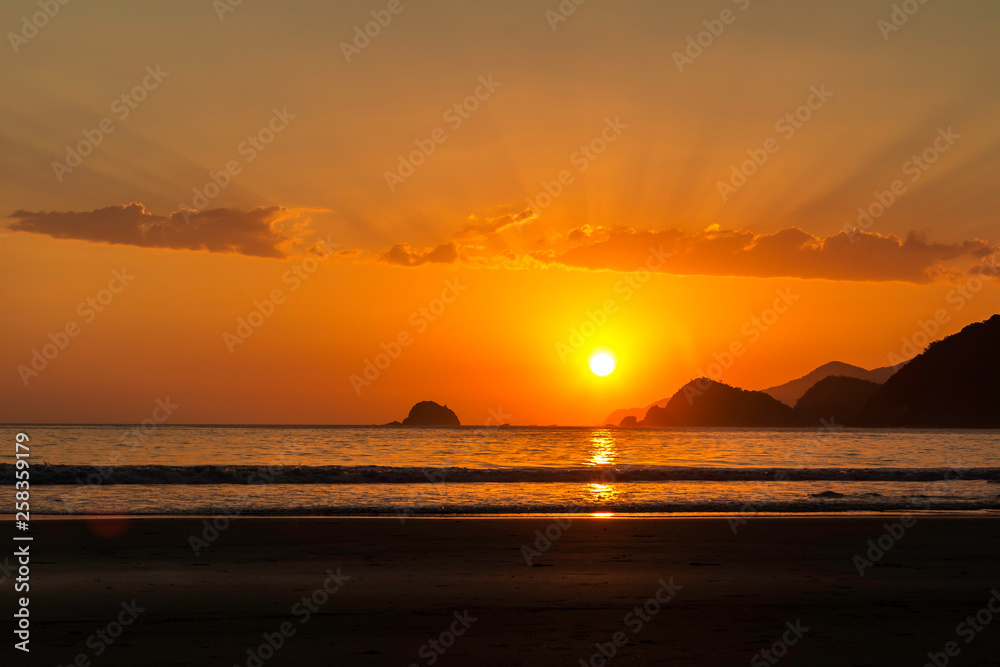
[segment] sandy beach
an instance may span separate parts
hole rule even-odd
[[[996,518],[920,516],[861,577],[857,562],[900,516],[876,517],[751,518],[734,533],[725,518],[620,519],[578,518],[560,528],[551,517],[512,519],[238,519],[216,534],[199,518],[135,518],[108,523],[77,519],[36,521],[33,525],[31,597],[31,664],[84,665],[491,665],[606,664],[655,664],[924,665],[935,652],[957,665],[995,664],[1000,646],[1000,617],[974,631],[956,626],[987,607],[995,588],[1000,587],[1000,522]],[[556,537],[548,546],[536,531]],[[952,641],[957,658],[943,653]]]

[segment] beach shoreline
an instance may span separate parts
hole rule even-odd
[[[642,520],[719,519],[742,518],[749,520],[766,518],[775,519],[897,518],[901,516],[929,517],[963,519],[995,518],[1000,520],[1000,509],[987,508],[972,510],[952,510],[916,509],[821,511],[761,511],[749,515],[733,512],[616,512],[612,511],[495,513],[416,513],[403,515],[404,520],[518,520],[561,517],[575,519],[629,519]],[[32,513],[32,521],[68,521],[114,519],[166,520],[174,519],[210,519],[219,515],[202,513],[184,514],[52,514]],[[268,520],[385,520],[400,521],[400,513],[366,514],[273,514],[248,512],[239,514],[241,519]],[[14,521],[14,514],[0,514],[0,523]]]
[[[747,517],[733,529],[733,517],[426,517],[400,518],[48,517],[32,525],[32,659],[68,666],[81,655],[95,664],[244,665],[282,665],[330,663],[356,665],[441,665],[601,664],[602,652],[614,652],[613,664],[751,664],[799,623],[795,645],[779,646],[781,664],[842,665],[923,664],[951,640],[961,645],[959,664],[990,664],[1000,646],[1000,616],[966,644],[956,633],[956,625],[986,606],[999,583],[1000,522],[996,516],[885,513],[875,516]],[[110,645],[91,638],[132,604],[143,611]],[[305,618],[300,602],[320,590],[326,601]]]

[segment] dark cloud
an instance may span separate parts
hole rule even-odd
[[[564,266],[581,269],[631,271],[646,266],[667,274],[754,277],[781,277],[857,281],[897,281],[920,283],[957,279],[975,262],[994,266],[1000,247],[978,239],[953,244],[932,242],[922,233],[910,232],[905,239],[856,229],[821,238],[794,226],[771,233],[719,229],[718,224],[693,233],[672,229],[641,231],[585,225],[563,234],[551,234],[537,240],[515,239],[519,248],[496,245],[497,231],[516,223],[518,216],[505,216],[463,228],[452,241],[422,252],[398,243],[380,255],[382,261],[410,268],[428,263],[454,263],[460,259],[472,266],[491,267]]]
[[[380,259],[388,263],[409,267],[418,266],[428,263],[442,263],[447,264],[454,263],[458,258],[458,251],[455,242],[449,242],[440,245],[430,250],[420,251],[412,250],[408,244],[397,244],[381,254]]]
[[[151,214],[142,204],[132,203],[84,212],[35,212],[20,210],[10,216],[15,221],[8,226],[10,230],[45,234],[54,238],[83,240],[94,243],[120,244],[151,248],[199,250],[222,253],[236,253],[255,257],[284,258],[299,240],[294,229],[279,229],[277,223],[299,216],[299,211],[278,206],[258,207],[248,210],[218,208],[201,211],[176,211],[167,216]]]
[[[471,266],[491,267],[564,266],[583,269],[633,271],[655,260],[649,267],[668,274],[755,277],[781,277],[854,281],[899,281],[919,283],[958,279],[972,264],[995,262],[1000,247],[978,239],[955,243],[932,243],[923,233],[911,232],[904,238],[856,229],[821,238],[795,226],[769,233],[721,229],[717,224],[693,233],[674,229],[639,231],[632,229],[582,225],[563,234],[549,234],[535,239],[507,237],[515,247],[499,242],[497,233],[527,216],[506,215],[463,228],[452,240],[431,250],[418,251],[399,243],[381,254],[381,260],[403,266],[418,266],[429,262],[454,263],[460,259]]]
[[[912,231],[905,239],[857,230],[821,238],[794,227],[767,234],[758,234],[741,230],[720,230],[714,227],[693,233],[674,230],[641,231],[613,230],[606,240],[578,246],[550,256],[549,262],[580,268],[630,271],[642,266],[651,255],[670,254],[658,269],[663,272],[677,274],[735,276],[815,278],[833,280],[930,282],[948,274],[942,263],[956,260],[982,258],[997,250],[981,239],[954,244],[934,243]]]

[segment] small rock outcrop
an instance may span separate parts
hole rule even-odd
[[[461,426],[460,421],[456,414],[445,405],[441,405],[432,401],[421,401],[414,405],[409,412],[408,416],[402,422],[402,426]]]

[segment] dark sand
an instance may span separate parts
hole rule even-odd
[[[264,665],[426,665],[433,654],[420,647],[452,626],[455,610],[477,619],[434,665],[579,665],[620,630],[629,641],[608,664],[691,665],[749,665],[754,655],[782,637],[788,620],[810,628],[777,664],[788,665],[922,665],[953,640],[962,652],[948,664],[1000,665],[1000,614],[968,643],[955,632],[960,621],[984,608],[1000,582],[1000,519],[922,516],[877,565],[860,578],[852,560],[897,517],[754,518],[734,536],[725,519],[577,519],[532,567],[527,566],[520,549],[553,519],[336,519],[240,519],[196,558],[187,537],[202,530],[202,518],[130,519],[120,537],[99,537],[93,530],[109,528],[83,520],[33,521],[31,606],[33,625],[31,665],[69,665],[81,652],[96,665],[247,665],[247,652],[288,620],[296,631]],[[133,597],[146,611],[99,657],[86,644],[88,636],[107,626]],[[328,567],[351,577],[305,625],[292,612],[293,604],[323,584]],[[662,578],[684,587],[635,634],[624,616],[656,593]],[[13,608],[10,579],[4,583],[5,611]],[[19,653],[2,664],[27,664]]]

